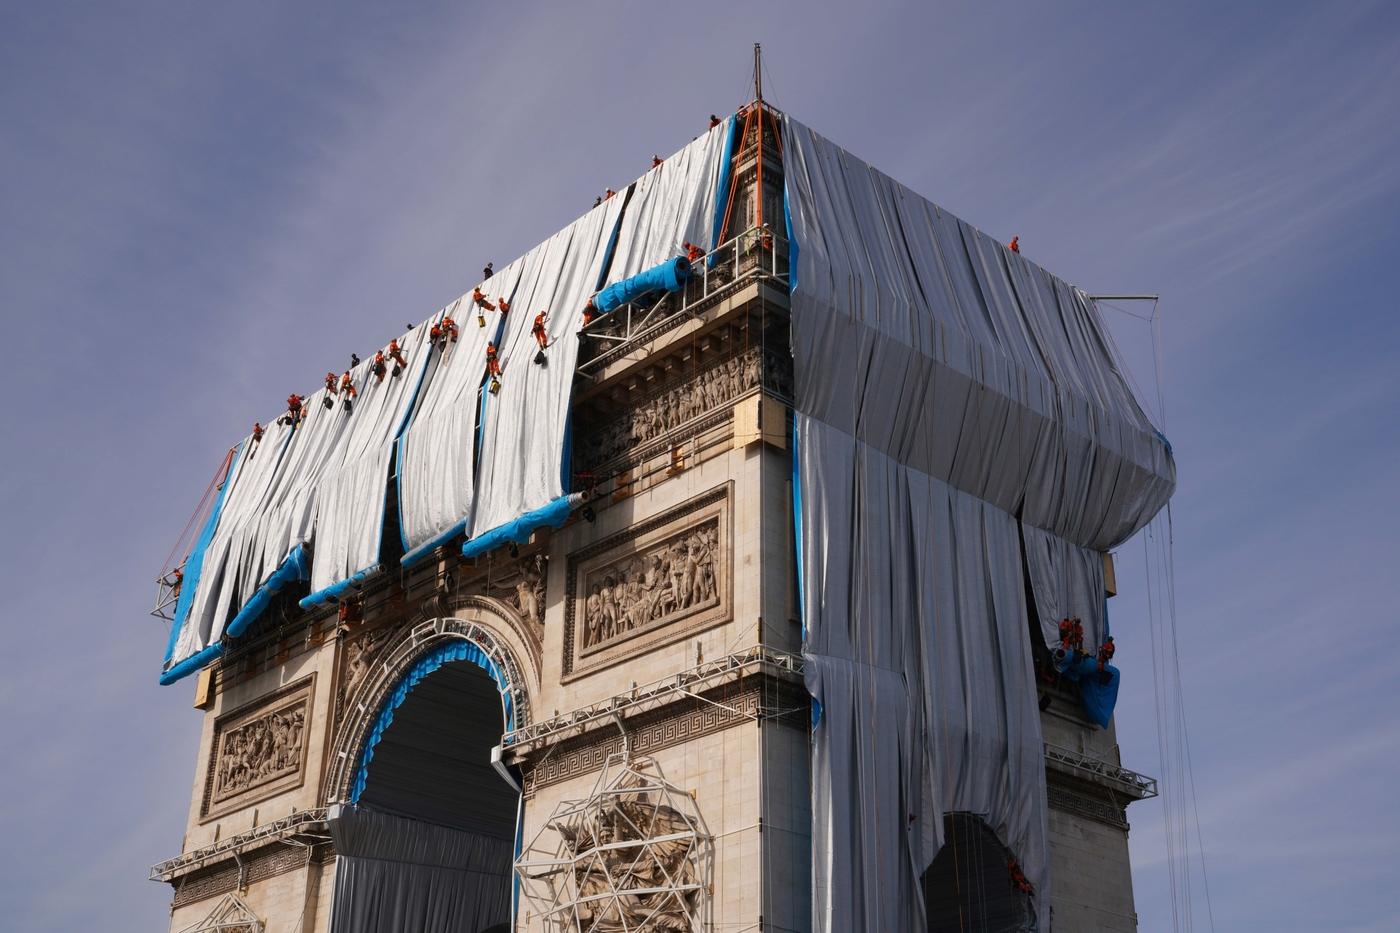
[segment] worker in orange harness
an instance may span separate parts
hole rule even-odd
[[[658,167],[664,163],[664,159],[659,156],[654,154],[652,160],[652,169]]]
[[[686,258],[690,263],[694,263],[705,256],[705,250],[697,245],[685,240],[683,247],[686,253]]]
[[[1097,654],[1097,668],[1102,682],[1106,684],[1111,680],[1111,675],[1105,668],[1115,655],[1115,648],[1113,639],[1111,635],[1105,637],[1105,641],[1099,648]]]
[[[342,403],[344,410],[348,413],[353,410],[353,400],[357,397],[358,393],[352,379],[350,370],[347,369],[342,375],[340,383],[340,393],[342,397]]]
[[[265,430],[259,422],[255,422],[252,431],[252,442],[256,445],[260,442],[265,432]]]
[[[533,361],[539,365],[544,365],[546,361],[545,351],[549,344],[548,334],[545,326],[548,318],[547,312],[542,310],[535,317],[531,331],[539,347]]]
[[[455,320],[451,316],[447,316],[439,323],[434,324],[430,330],[430,337],[438,346],[440,350],[445,352],[449,341],[453,343],[457,341],[459,333]]]
[[[1019,242],[1019,236],[1013,236],[1007,247],[1013,252],[1018,254],[1020,253]]]
[[[497,348],[494,343],[488,342],[486,350],[486,374],[489,378],[489,390],[493,395],[498,393],[500,389],[500,378],[502,371],[499,361]]]
[[[597,309],[591,297],[583,309],[582,316],[582,327],[587,328],[597,315]]]
[[[288,395],[287,404],[287,413],[279,419],[284,425],[295,427],[305,415],[305,411],[302,397],[295,393]]]
[[[398,342],[396,339],[391,339],[388,349],[389,356],[394,362],[394,366],[392,372],[392,377],[398,377],[407,365],[406,359]]]
[[[608,200],[615,196],[616,192],[610,188],[606,188],[603,196],[603,200]]]
[[[1072,624],[1071,646],[1076,652],[1083,653],[1084,649],[1084,629],[1081,619],[1076,617],[1071,620]]]
[[[1015,857],[1008,857],[1007,868],[1012,886],[1022,894],[1029,895],[1034,895],[1034,887],[1024,873]]]
[[[383,350],[377,350],[372,361],[371,370],[377,379],[377,383],[382,383],[387,373],[387,361]]]
[[[1066,618],[1059,622],[1058,629],[1061,647],[1066,651],[1070,650],[1072,646],[1073,628],[1073,620]]]
[[[333,372],[328,371],[325,377],[324,383],[326,392],[323,396],[323,407],[329,409],[333,407],[334,403],[332,396],[336,395],[337,377]]]
[[[503,316],[507,314],[510,308],[510,303],[504,296],[500,296],[497,300],[498,309]]]

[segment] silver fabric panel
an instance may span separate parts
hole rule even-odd
[[[1079,618],[1084,626],[1085,651],[1092,655],[1107,634],[1103,563],[1102,553],[1073,545],[1059,537],[1028,525],[1022,525],[1022,532],[1026,562],[1042,634],[1047,647],[1053,648],[1060,643],[1058,624],[1062,619]]]
[[[814,911],[819,931],[925,929],[920,877],[942,844],[942,815],[953,810],[984,815],[994,832],[1015,852],[1037,889],[1043,927],[1049,892],[1043,754],[1029,641],[1017,522],[1005,512],[906,465],[818,420],[797,416],[803,493],[803,548],[809,689],[821,704],[822,718],[814,733],[813,799]]]
[[[605,285],[620,281],[685,252],[683,244],[688,242],[708,248],[716,205],[716,193],[724,148],[734,117],[730,117],[666,159],[661,166],[653,168],[635,183],[623,218],[612,264]]]
[[[609,199],[535,249],[526,258],[499,348],[502,370],[500,393],[488,399],[482,430],[482,450],[477,487],[477,506],[471,518],[471,536],[481,535],[565,494],[560,470],[565,456],[565,437],[583,308],[595,291],[610,238],[623,204],[621,196]],[[537,312],[548,311],[546,365],[533,363],[538,347],[531,331]]]
[[[1169,451],[1126,386],[1086,296],[792,120],[784,118],[785,173],[792,230],[800,251],[792,315],[809,687],[824,711],[814,734],[813,802],[814,914],[819,931],[925,928],[919,877],[938,851],[944,812],[979,813],[1017,856],[1035,887],[1039,929],[1048,929],[1049,887],[1043,752],[1022,567],[1029,567],[1039,614],[1054,627],[1066,606],[1086,621],[1086,640],[1102,635],[1102,577],[1097,552],[1130,536],[1166,502],[1175,483]],[[1026,519],[1024,557],[1018,515]]]
[[[317,592],[378,563],[386,487],[396,434],[410,412],[424,367],[428,362],[428,327],[420,326],[397,338],[408,367],[397,377],[391,376],[393,361],[386,360],[387,372],[381,383],[370,370],[372,354],[352,376],[360,393],[348,418],[348,432],[338,446],[342,457],[337,469],[319,483],[310,591]]]

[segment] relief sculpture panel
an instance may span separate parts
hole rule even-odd
[[[609,538],[570,557],[567,597],[564,672],[567,677],[606,665],[729,619],[731,602],[728,486],[721,487],[621,534]]]
[[[245,707],[220,718],[215,727],[204,796],[203,815],[209,817],[234,810],[301,784],[303,779],[311,701],[311,678],[282,690],[251,708]]]

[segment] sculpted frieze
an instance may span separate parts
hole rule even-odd
[[[311,682],[310,678],[284,689],[257,704],[226,715],[216,723],[206,784],[204,811],[206,816],[234,809],[300,784],[303,778],[311,704]]]

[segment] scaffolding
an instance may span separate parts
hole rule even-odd
[[[549,929],[586,933],[627,933],[658,930],[700,932],[706,929],[704,913],[711,888],[715,843],[697,809],[693,794],[668,783],[653,758],[633,758],[626,752],[609,756],[589,797],[561,802],[514,865],[530,915],[538,916]]]
[[[584,343],[576,372],[591,379],[609,364],[627,355],[639,345],[696,316],[745,284],[760,282],[774,282],[786,295],[789,276],[787,269],[788,240],[775,234],[765,226],[748,229],[720,245],[691,267],[696,272],[681,291],[628,303],[594,320],[580,332]]]

